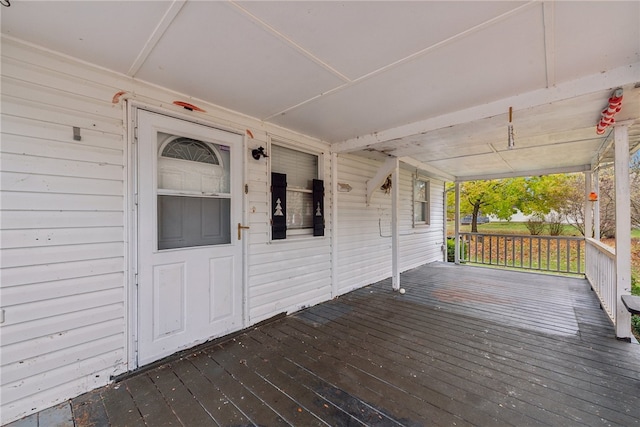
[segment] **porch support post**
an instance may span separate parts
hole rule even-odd
[[[339,281],[338,269],[339,265],[338,248],[338,166],[337,153],[333,152],[331,156],[331,219],[330,223],[331,229],[331,242],[332,288],[332,298],[338,297],[339,287],[338,279]]]
[[[392,199],[392,216],[391,223],[392,233],[392,286],[393,290],[398,291],[400,288],[400,273],[399,250],[399,221],[398,216],[400,190],[399,173],[399,159],[394,157],[395,164],[392,173],[392,189],[391,193]]]
[[[460,264],[460,186],[459,182],[455,182],[455,213],[454,217],[455,221],[455,251],[454,260],[455,264]]]
[[[630,216],[630,180],[628,128],[628,123],[614,126],[615,162],[615,204],[616,208],[615,225],[616,236],[615,241],[616,247],[615,251],[616,257],[616,281],[617,285],[616,298],[616,338],[630,340],[631,335],[630,314],[625,308],[621,301],[621,295],[630,294],[631,280],[631,240],[630,235],[631,231]]]
[[[593,209],[595,202],[589,201],[589,196],[592,190],[592,172],[585,172],[585,210],[584,227],[585,237],[590,238],[593,236]]]
[[[594,233],[594,239],[600,241],[600,196],[594,204],[593,211]],[[593,190],[596,194],[600,195],[599,188],[599,169],[596,169],[593,175]]]

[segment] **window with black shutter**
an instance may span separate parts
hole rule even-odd
[[[323,181],[318,179],[319,161],[318,155],[289,148],[272,143],[270,156],[272,176],[272,195],[271,200],[272,240],[286,239],[295,236],[324,236],[324,186]]]

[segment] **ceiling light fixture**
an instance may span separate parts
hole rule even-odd
[[[508,136],[508,149],[513,149],[515,146],[514,136],[514,132],[512,122],[512,111],[513,111],[512,107],[509,107],[509,115]]]

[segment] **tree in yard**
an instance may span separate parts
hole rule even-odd
[[[599,169],[599,189],[598,193],[600,222],[600,238],[615,238],[615,179],[613,167]],[[585,197],[584,193],[585,183],[584,174],[571,174],[566,194],[566,201],[560,212],[566,215],[570,223],[584,235],[585,231]],[[640,227],[640,157],[636,155],[630,165],[630,171],[631,227]],[[593,208],[592,203],[587,203],[587,208]]]
[[[462,183],[460,187],[460,209],[461,215],[472,215],[471,232],[477,232],[477,219],[480,213],[487,214],[493,214],[501,218],[507,219],[514,213],[513,206],[514,200],[510,200],[508,195],[515,193],[507,189],[506,180],[484,180],[482,181],[470,181]],[[454,192],[451,190],[448,194],[448,203],[449,207],[455,207]]]
[[[553,210],[557,210],[562,202],[568,180],[565,175],[549,175],[545,176],[523,177],[496,180],[472,181],[462,183],[460,189],[461,215],[472,215],[472,232],[477,232],[477,218],[480,213],[487,215],[494,215],[500,219],[508,220],[514,214],[520,211],[526,215],[539,215],[544,216]],[[448,194],[448,207],[454,207],[454,194],[451,190]],[[452,210],[450,216],[454,216]]]

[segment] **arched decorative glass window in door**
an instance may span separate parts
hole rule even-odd
[[[230,243],[231,236],[230,229],[230,151],[228,146],[160,132],[158,136],[157,181],[158,207],[158,249],[168,249]]]

